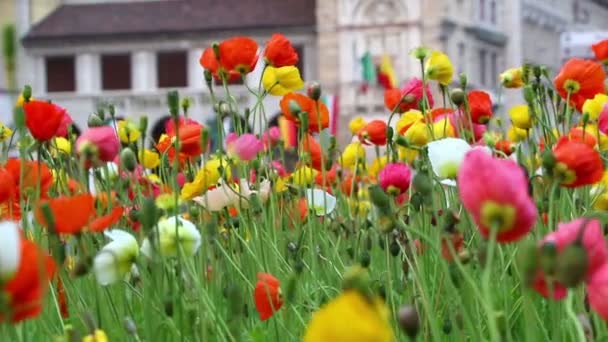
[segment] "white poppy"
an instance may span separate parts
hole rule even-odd
[[[102,166],[95,168],[90,168],[89,173],[88,181],[89,185],[90,193],[95,196],[99,192],[96,186],[96,182],[95,173],[98,172],[103,180],[110,180],[117,177],[119,168],[117,164],[113,162],[109,162],[104,165],[106,166]]]
[[[139,247],[136,239],[132,235],[125,231],[116,229],[103,233],[112,241],[103,247],[98,253],[94,259],[93,264],[93,268],[97,281],[102,285],[108,285],[125,278],[132,269],[135,261],[139,253]]]
[[[142,253],[149,257],[152,257],[157,248],[160,254],[166,257],[174,257],[178,255],[178,247],[182,252],[184,256],[193,256],[198,250],[201,244],[202,238],[200,233],[196,226],[191,222],[179,216],[174,216],[160,220],[157,225],[158,229],[158,246],[153,246],[151,241],[147,237],[144,241],[141,248]]]
[[[306,189],[306,199],[308,207],[312,209],[317,216],[325,216],[331,214],[334,210],[336,206],[336,197],[322,190],[318,189]]]
[[[428,151],[428,155],[433,171],[436,176],[440,178],[442,184],[450,186],[456,186],[456,177],[461,164],[466,154],[470,151],[478,148],[483,149],[489,153],[492,151],[485,147],[471,147],[465,140],[457,138],[445,138],[443,139],[433,141],[427,144]]]
[[[8,281],[14,276],[18,269],[21,258],[21,244],[20,229],[18,223],[11,221],[4,221],[0,223],[0,281]]]
[[[236,197],[235,190],[230,188],[230,186],[222,182],[221,184],[213,189],[207,191],[201,196],[193,198],[193,201],[208,210],[213,212],[220,211],[229,206],[234,202],[234,197]]]

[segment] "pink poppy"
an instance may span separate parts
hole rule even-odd
[[[599,116],[598,123],[599,130],[604,134],[608,134],[608,104],[606,104],[601,112]]]
[[[542,242],[543,244],[550,243],[555,245],[558,254],[567,247],[575,243],[582,232],[582,245],[586,252],[588,260],[587,279],[591,278],[604,264],[608,259],[608,248],[605,241],[599,220],[591,220],[580,218],[570,222],[564,223],[560,223],[556,231],[546,235]],[[533,285],[536,291],[547,298],[550,295],[546,277],[542,271],[538,273]],[[556,281],[553,281],[553,299],[561,299],[565,297],[567,293],[566,287]],[[584,232],[580,230],[584,228]]]
[[[249,161],[255,158],[260,151],[263,150],[264,146],[261,140],[257,138],[254,134],[248,133],[239,136],[235,133],[230,133],[226,138],[226,142],[227,150],[230,155],[235,156],[244,161]]]
[[[396,163],[389,163],[382,169],[378,175],[378,181],[380,186],[387,192],[398,194],[404,193],[409,189],[411,181],[411,172],[410,167],[403,163],[398,162]]]
[[[464,206],[471,215],[478,226],[482,237],[489,238],[492,227],[498,230],[496,237],[498,242],[512,242],[520,239],[528,233],[536,222],[537,212],[534,200],[528,192],[528,179],[522,168],[513,160],[498,159],[488,155],[486,151],[479,149],[474,149],[467,153],[458,171],[457,180],[460,197]]]
[[[604,263],[592,276],[588,284],[588,298],[590,306],[597,312],[597,314],[605,320],[608,320],[608,263]]]
[[[94,127],[87,130],[76,140],[77,151],[82,152],[85,147],[90,144],[96,149],[98,160],[104,162],[109,162],[114,160],[118,153],[120,148],[120,142],[113,127],[107,126],[103,126],[99,127]]]

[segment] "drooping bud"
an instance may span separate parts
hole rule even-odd
[[[452,101],[455,105],[459,106],[463,104],[466,97],[465,92],[460,88],[455,88],[450,92],[450,97]]]
[[[542,153],[541,162],[544,169],[550,171],[554,168],[557,162],[556,158],[550,150],[547,150]]]
[[[143,201],[141,209],[140,214],[139,220],[142,225],[143,231],[150,231],[156,224],[158,220],[158,209],[156,205],[155,199],[153,198],[146,197]]]
[[[529,84],[526,84],[523,88],[523,92],[524,98],[527,103],[532,103],[534,100],[535,96],[535,92],[533,86]]]
[[[289,111],[292,113],[296,116],[301,113],[302,110],[301,107],[298,102],[294,100],[290,100],[288,104]]]
[[[432,181],[429,176],[425,173],[423,172],[418,172],[413,178],[412,183],[414,187],[421,195],[425,196],[431,194],[433,189]]]
[[[87,126],[90,128],[103,126],[103,124],[104,124],[102,120],[96,113],[89,115],[87,122]]]
[[[420,327],[420,323],[419,316],[416,309],[414,305],[404,305],[399,309],[398,316],[398,320],[400,328],[413,340],[417,336]]]
[[[459,78],[460,88],[462,89],[466,89],[467,83],[467,77],[465,73],[461,73],[460,75],[459,73]]]
[[[321,84],[315,81],[310,83],[307,89],[307,93],[310,98],[316,101],[320,99],[321,95]]]
[[[120,158],[121,166],[127,170],[131,172],[132,172],[136,169],[137,165],[137,159],[135,154],[131,148],[127,147],[122,150],[120,154]]]
[[[144,136],[147,131],[148,125],[148,117],[146,116],[142,116],[139,121],[139,130]]]
[[[182,109],[184,113],[187,113],[189,108],[191,107],[191,102],[192,102],[191,98],[187,97],[186,97],[182,99],[181,104]]]
[[[366,294],[369,290],[369,281],[370,279],[369,274],[366,269],[358,265],[356,266],[352,266],[348,268],[343,276],[342,283],[343,289],[353,289],[358,290],[362,293]]]
[[[391,202],[390,197],[384,192],[380,186],[375,185],[368,188],[368,190],[371,202],[380,210],[390,210]]]
[[[588,270],[589,262],[587,253],[583,247],[580,244],[576,243],[567,247],[557,256],[556,261],[555,276],[558,281],[565,286],[570,288],[575,287],[584,280]]]

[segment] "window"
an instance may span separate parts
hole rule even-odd
[[[298,62],[295,66],[299,69],[301,77],[304,78],[305,73],[304,66],[304,46],[300,45],[295,45],[294,48],[299,57]]]
[[[102,90],[118,90],[131,89],[131,56],[128,54],[119,54],[115,55],[104,55],[101,57],[102,69]]]
[[[157,83],[159,88],[180,87],[187,87],[188,78],[187,69],[187,54],[183,51],[179,51],[177,52],[159,52],[157,55]]]
[[[48,92],[72,92],[76,90],[75,69],[75,60],[74,56],[53,56],[51,57],[47,57],[45,61],[46,67],[46,87]]]
[[[485,13],[486,1],[484,0],[479,0],[479,19],[482,21],[486,20],[485,19]]]
[[[462,73],[466,73],[465,65],[466,57],[466,50],[465,43],[463,42],[459,42],[458,45],[458,72]]]
[[[494,0],[490,2],[490,21],[492,24],[496,24],[496,18],[497,4],[495,0]]]
[[[491,77],[494,78],[491,82],[497,77],[498,77],[499,72],[498,69],[498,54],[495,52],[494,51],[491,55]]]
[[[487,53],[484,49],[480,49],[482,50],[479,50],[479,75],[480,85],[485,86],[487,81],[486,78],[486,70],[487,68],[486,63],[486,59]]]

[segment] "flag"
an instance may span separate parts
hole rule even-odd
[[[393,68],[390,56],[386,55],[386,54],[382,56],[381,62],[379,67],[378,78],[378,82],[386,89],[391,89],[397,86],[397,82],[395,72]]]
[[[321,99],[328,109],[330,114],[330,123],[329,127],[331,135],[336,135],[338,130],[339,106],[339,95],[324,95]]]
[[[362,67],[362,81],[363,79],[362,90],[365,92],[370,85],[375,85],[378,78],[375,65],[371,56],[370,52],[366,52],[361,59]]]

